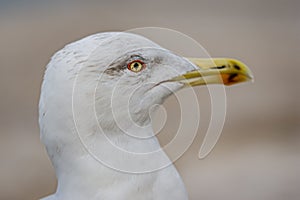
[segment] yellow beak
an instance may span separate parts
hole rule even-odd
[[[178,81],[185,84],[187,86],[192,86],[212,84],[218,84],[231,85],[247,81],[254,79],[253,78],[252,74],[248,67],[243,63],[237,60],[228,58],[214,58],[210,59],[192,58],[187,58],[189,61],[199,68],[174,78],[170,81]]]

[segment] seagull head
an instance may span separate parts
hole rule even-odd
[[[54,55],[47,67],[42,85],[39,108],[39,121],[41,132],[41,138],[45,145],[56,171],[60,186],[63,180],[76,177],[83,178],[73,174],[89,174],[84,177],[96,177],[99,171],[98,165],[94,164],[89,153],[82,143],[83,139],[87,145],[97,152],[103,153],[103,157],[119,163],[130,163],[127,156],[119,156],[102,141],[109,136],[110,141],[128,151],[132,150],[142,152],[154,151],[159,145],[155,137],[149,140],[140,140],[135,137],[153,136],[149,111],[157,105],[162,103],[167,97],[181,89],[187,87],[211,84],[217,84],[232,85],[253,79],[251,73],[247,66],[238,60],[225,58],[214,58],[210,59],[196,58],[186,58],[164,48],[144,37],[129,33],[116,33],[101,33],[90,36],[68,45]],[[94,180],[97,182],[104,177],[99,175],[99,180]],[[146,160],[141,161],[142,165],[146,164]]]
[[[251,72],[245,64],[235,59],[221,58],[189,58],[183,57],[162,47],[146,38],[138,35],[127,33],[116,33],[98,42],[98,47],[90,54],[88,59],[78,75],[82,75],[83,79],[95,82],[96,86],[89,83],[91,91],[87,91],[85,86],[83,92],[94,92],[94,97],[95,111],[100,115],[99,118],[103,128],[110,128],[115,127],[116,120],[123,127],[132,125],[132,122],[142,126],[149,124],[149,110],[157,105],[162,103],[166,97],[183,88],[193,86],[212,84],[218,84],[231,85],[247,81],[252,79]]]

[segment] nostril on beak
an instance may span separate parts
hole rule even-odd
[[[241,70],[241,67],[237,65],[234,65],[234,68],[238,70]]]

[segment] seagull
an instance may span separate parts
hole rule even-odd
[[[162,149],[151,125],[150,110],[163,103],[166,98],[181,89],[186,87],[213,84],[231,85],[251,80],[252,75],[248,67],[238,60],[226,58],[205,59],[201,58],[188,58],[182,57],[137,34],[121,32],[105,32],[89,36],[67,45],[56,53],[47,66],[42,85],[39,106],[39,115],[40,135],[55,170],[58,184],[55,193],[42,199],[45,200],[185,200],[189,198],[183,182],[175,167]]]

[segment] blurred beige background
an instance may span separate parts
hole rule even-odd
[[[0,200],[27,200],[38,199],[54,192],[56,185],[54,172],[43,145],[39,141],[38,115],[37,115],[40,87],[45,67],[52,54],[68,43],[93,33],[108,31],[121,31],[137,27],[156,26],[174,29],[189,35],[205,47],[213,57],[233,57],[244,61],[252,70],[255,76],[255,83],[227,88],[228,111],[223,133],[215,149],[205,160],[199,160],[197,156],[205,131],[205,123],[209,118],[206,108],[209,104],[209,95],[205,89],[195,88],[200,100],[200,107],[204,110],[203,123],[196,139],[188,151],[176,163],[185,183],[191,199],[224,200],[296,200],[300,199],[300,107],[299,103],[300,41],[300,1],[260,0],[187,0],[183,1],[161,0],[141,1],[135,0],[119,1],[115,0],[105,1],[35,1],[0,1],[0,90],[1,94],[0,109]],[[174,99],[170,98],[166,101],[167,108]],[[162,136],[162,143],[166,142]]]

